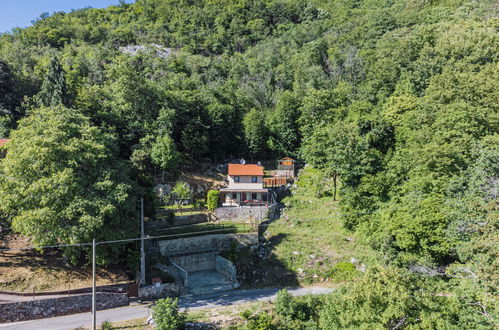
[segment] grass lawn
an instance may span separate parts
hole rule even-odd
[[[338,283],[349,279],[360,273],[350,270],[355,266],[359,269],[373,264],[380,260],[380,255],[369,247],[357,240],[353,234],[342,227],[341,216],[338,211],[338,202],[331,197],[332,183],[329,179],[323,178],[320,172],[307,166],[302,172],[293,190],[293,195],[284,199],[285,208],[282,213],[280,219],[270,224],[265,236],[270,243],[271,256],[266,260],[260,261],[253,268],[263,267],[268,270],[259,277],[270,285],[281,283],[285,285],[306,285],[314,283]],[[284,279],[287,274],[288,284]]]
[[[126,321],[118,322],[113,322],[112,325],[112,329],[116,329],[129,330],[133,329],[150,330],[154,329],[154,327],[150,325],[147,324],[147,318],[138,318],[140,319],[135,319]],[[97,325],[97,329],[102,329],[101,325]],[[90,329],[92,328],[87,328]]]

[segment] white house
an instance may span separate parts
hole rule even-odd
[[[223,206],[244,206],[269,205],[269,190],[264,187],[263,176],[264,178],[264,166],[253,164],[228,164],[228,178],[229,186],[220,190],[222,203]]]

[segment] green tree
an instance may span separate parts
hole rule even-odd
[[[265,152],[268,135],[265,126],[264,119],[260,111],[256,109],[251,109],[244,117],[243,126],[244,124],[244,134],[247,148],[251,155],[256,156],[261,155]]]
[[[162,181],[164,181],[164,175],[165,171],[174,169],[178,165],[180,160],[180,156],[176,149],[174,142],[168,133],[157,137],[151,148],[151,158],[154,164],[158,166],[162,171]]]
[[[209,190],[207,194],[207,207],[209,211],[213,211],[218,207],[219,201],[220,192],[217,190]]]
[[[208,137],[206,133],[206,128],[203,124],[201,118],[194,118],[196,119],[191,119],[182,132],[181,137],[181,142],[184,149],[191,160],[192,161],[201,157],[205,155],[208,151]]]
[[[189,186],[186,182],[182,181],[178,181],[175,185],[172,190],[172,194],[178,199],[185,200],[190,199],[191,195],[191,191]]]
[[[66,83],[65,73],[57,57],[52,55],[40,89],[35,99],[39,107],[52,107],[61,105],[68,106],[69,104],[69,95]]]
[[[186,320],[186,312],[179,312],[178,301],[177,297],[174,299],[170,297],[158,300],[153,307],[152,311],[152,315],[157,329],[164,330],[177,330],[183,328]]]
[[[299,146],[301,138],[297,121],[299,117],[299,99],[293,93],[286,91],[280,96],[273,112],[271,112],[267,119],[267,125],[269,133],[269,139],[268,141],[269,149],[282,155],[294,155]]]
[[[320,313],[320,327],[326,329],[348,328],[365,329],[379,329],[407,327],[422,328],[458,328],[462,326],[469,328],[485,328],[492,325],[492,319],[482,314],[472,305],[457,297],[438,294],[444,288],[439,286],[435,279],[420,277],[397,268],[387,268],[375,267],[367,272],[364,277],[351,286],[342,288],[329,296]]]
[[[0,209],[11,220],[14,230],[33,239],[34,245],[65,244],[88,242],[93,239],[104,240],[131,237],[138,232],[134,217],[135,199],[133,194],[134,186],[128,176],[128,166],[119,157],[115,146],[116,138],[91,124],[88,118],[73,110],[61,107],[43,108],[34,110],[30,116],[20,121],[18,130],[13,131],[7,155],[0,165]],[[98,249],[100,263],[111,263],[120,261],[118,257],[109,258],[108,253],[118,254],[124,247],[116,246],[108,249],[102,248]],[[75,262],[84,250],[80,248],[67,248],[65,252]]]
[[[0,60],[0,137],[6,137],[8,133],[11,123],[13,119],[13,101],[14,83],[11,71],[8,65],[4,62]]]
[[[336,123],[338,124],[324,126],[316,128],[312,135],[305,138],[302,147],[301,152],[305,160],[317,168],[322,170],[333,177],[334,181],[334,196],[336,196],[337,177],[340,176],[345,186],[354,186],[358,184],[360,177],[367,174],[375,171],[378,163],[378,156],[376,151],[371,149],[366,139],[359,134],[356,125],[344,123]]]

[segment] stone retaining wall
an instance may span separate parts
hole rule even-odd
[[[21,321],[59,316],[78,313],[87,312],[91,310],[92,302],[92,294],[78,295],[63,297],[29,301],[0,304],[0,323]],[[124,306],[129,304],[129,300],[126,294],[114,293],[97,293],[96,298],[97,306],[97,310],[109,309]]]
[[[170,297],[175,297],[179,295],[179,288],[177,284],[171,283],[166,283],[162,284],[156,284],[143,287],[139,287],[139,298],[145,300],[150,300],[163,298]]]
[[[161,255],[166,256],[188,252],[209,250],[220,251],[218,252],[230,250],[232,244],[235,244],[237,248],[240,248],[258,244],[258,233],[250,233],[246,234],[218,234],[171,240],[157,241]]]
[[[196,215],[174,216],[173,221],[163,220],[149,220],[145,222],[145,228],[147,233],[151,233],[157,230],[160,230],[172,227],[180,226],[184,226],[196,224],[206,222],[208,221],[206,214],[194,214]]]
[[[267,216],[270,207],[263,207],[251,206],[253,207],[246,206],[241,207],[220,207],[215,209],[214,213],[220,220],[241,222],[252,221],[257,221],[255,220],[263,221]]]
[[[82,288],[63,290],[59,291],[37,292],[21,292],[0,290],[0,294],[10,295],[17,296],[51,296],[71,294],[71,295],[87,293],[92,293],[92,287],[86,287]],[[97,292],[118,293],[122,293],[126,292],[130,283],[122,283],[124,284],[102,285],[97,286]]]

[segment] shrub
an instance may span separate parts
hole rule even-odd
[[[178,199],[183,200],[187,200],[191,198],[191,191],[189,186],[186,182],[180,181],[178,181],[172,190],[172,194]]]
[[[334,280],[341,281],[350,279],[356,275],[359,274],[357,273],[355,265],[350,262],[337,262],[331,269],[328,273],[328,276],[334,279]]]
[[[197,208],[196,209],[204,206],[204,200],[202,199],[197,199],[193,201],[193,208]]]
[[[179,312],[178,299],[167,298],[158,300],[153,308],[152,315],[157,329],[164,330],[173,330],[182,329],[184,326],[186,318],[186,313]]]
[[[114,329],[111,322],[107,320],[106,320],[101,323],[101,329],[104,330],[112,330]]]
[[[209,211],[213,211],[217,208],[220,194],[220,192],[216,190],[209,190],[207,196],[207,207]]]
[[[304,320],[309,321],[313,321],[318,320],[319,316],[319,312],[324,304],[324,301],[326,297],[325,295],[307,295],[299,297],[293,297],[297,307],[296,308],[301,311],[299,315]]]
[[[245,329],[252,330],[269,330],[276,329],[276,327],[273,323],[273,319],[270,313],[264,312],[260,312],[256,314],[253,314],[248,310],[241,313],[241,315],[247,321]]]
[[[314,318],[318,318],[319,310],[323,303],[321,297],[316,297],[309,295],[302,297],[293,297],[286,289],[282,289],[277,293],[277,297],[275,303],[275,309],[276,314],[284,318],[287,322],[292,321],[308,321]]]
[[[278,291],[275,303],[275,311],[278,315],[288,319],[292,319],[295,314],[295,307],[296,307],[294,303],[293,296],[286,290],[288,289],[283,289],[279,291]]]

